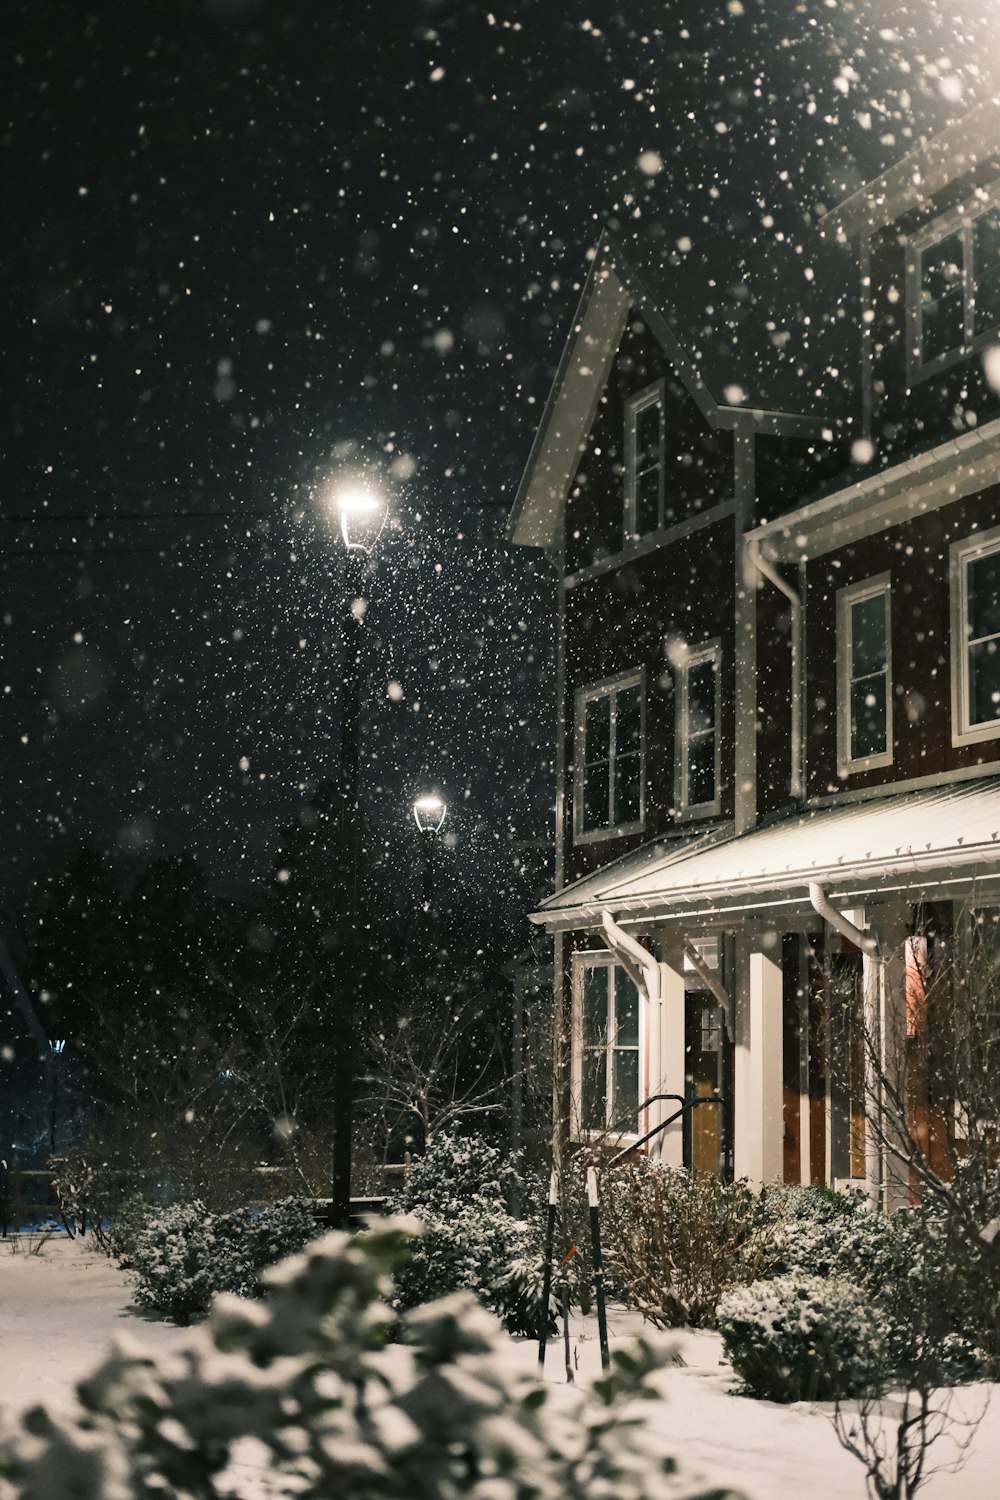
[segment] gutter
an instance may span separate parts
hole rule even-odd
[[[803,608],[801,595],[784,579],[771,562],[763,554],[760,541],[753,535],[746,537],[746,546],[752,562],[756,569],[774,585],[788,600],[790,609],[791,687],[791,734],[790,795],[795,802],[803,799],[803,776],[802,771],[803,749],[802,677],[803,647]]]
[[[827,897],[825,888],[821,883],[811,881],[808,888],[810,901],[814,909],[827,923],[868,956],[875,958],[878,954],[878,941],[872,936],[864,932],[853,923],[842,913],[832,906]]]
[[[615,922],[606,909],[601,915],[601,924],[610,947],[618,958],[636,987],[650,1004],[660,1000],[660,982],[659,967],[655,959],[636,939],[626,932]]]

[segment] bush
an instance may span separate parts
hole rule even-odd
[[[874,1328],[873,1313],[863,1293],[848,1283],[809,1276],[787,1275],[735,1290],[720,1304],[719,1325],[725,1353],[751,1395],[779,1402],[830,1400],[862,1395],[880,1388],[885,1374],[884,1350]]]
[[[607,1174],[602,1184],[602,1203],[607,1233],[607,1260],[629,1303],[656,1326],[714,1327],[720,1299],[733,1287],[748,1284],[768,1274],[774,1257],[775,1225],[760,1213],[758,1197],[743,1183],[726,1185],[715,1179],[639,1158]]]
[[[512,1358],[496,1322],[465,1293],[399,1318],[386,1303],[393,1296],[389,1274],[405,1252],[406,1228],[390,1223],[365,1236],[330,1235],[265,1276],[269,1300],[252,1304],[225,1296],[182,1349],[166,1357],[119,1347],[79,1389],[83,1409],[53,1416],[38,1408],[0,1439],[0,1497],[17,1500],[72,1494],[76,1500],[219,1500],[234,1493],[367,1500],[657,1500],[723,1500],[726,1493],[686,1481],[635,1403],[657,1361],[646,1345],[616,1355],[616,1371],[588,1392],[560,1391],[558,1401]]]
[[[284,1256],[302,1248],[318,1231],[309,1203],[293,1199],[267,1207],[256,1218],[244,1211],[210,1215],[202,1202],[196,1201],[171,1207],[148,1219],[135,1237],[130,1259],[134,1299],[141,1305],[160,1311],[182,1324],[207,1311],[213,1297],[222,1292],[254,1297],[259,1289],[261,1271]]]
[[[108,1254],[124,1268],[130,1269],[140,1234],[147,1226],[151,1217],[156,1211],[139,1192],[133,1192],[111,1219],[103,1233],[103,1242]]]

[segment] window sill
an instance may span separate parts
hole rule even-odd
[[[606,828],[601,828],[578,831],[574,830],[573,840],[575,844],[584,844],[595,843],[628,836],[644,832],[645,827],[644,820],[623,825],[616,825]]]
[[[986,741],[1000,739],[1000,717],[987,723],[953,731],[952,736],[952,743],[953,749]]]

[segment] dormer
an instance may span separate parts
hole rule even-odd
[[[982,366],[986,351],[1000,342],[1000,101],[989,100],[914,151],[873,182],[863,187],[820,221],[823,233],[857,244],[861,268],[863,432],[883,457],[921,449],[965,432],[1000,414],[1000,401]]]

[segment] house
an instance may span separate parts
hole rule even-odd
[[[556,1145],[607,1134],[648,1143],[666,1161],[768,1183],[859,1183],[884,1203],[899,1202],[909,1189],[866,1121],[862,1035],[866,1026],[917,1055],[926,975],[1000,898],[1000,369],[1000,107],[980,107],[825,215],[821,233],[856,247],[861,271],[861,410],[847,423],[720,401],[671,329],[663,301],[609,236],[599,244],[512,511],[512,540],[549,551],[559,571],[555,889],[532,919],[555,937]],[[915,1089],[929,1131],[959,1129],[944,1105]]]

